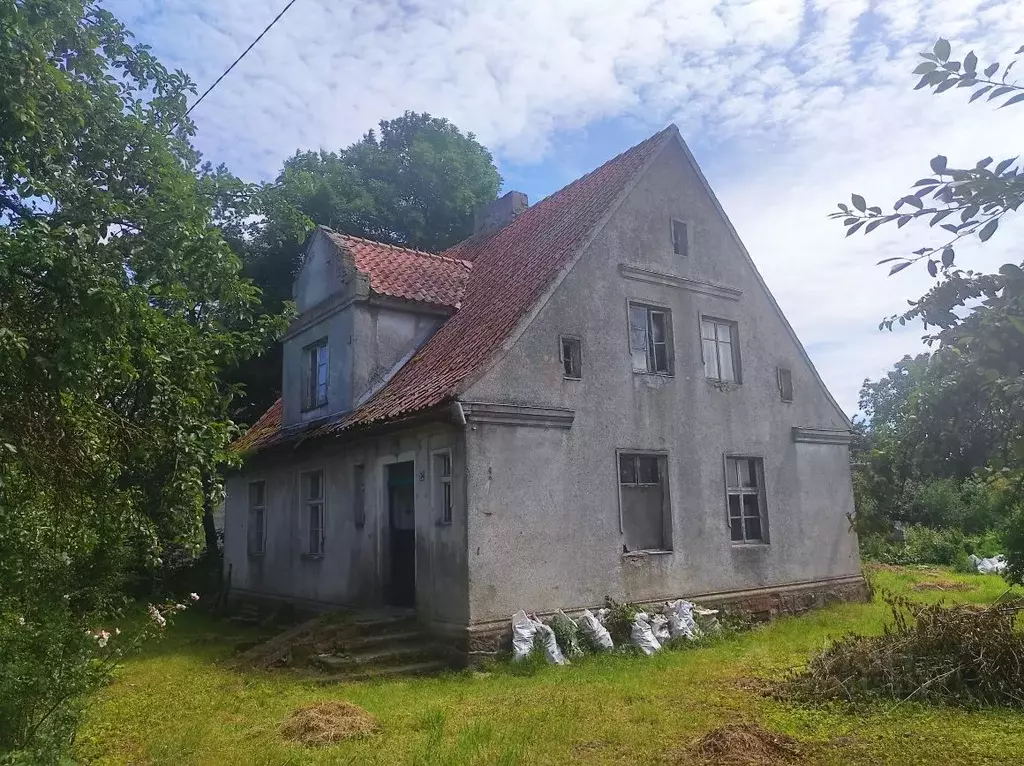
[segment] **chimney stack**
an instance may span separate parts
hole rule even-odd
[[[490,234],[502,228],[520,215],[529,205],[527,196],[523,193],[518,191],[510,191],[503,196],[479,208],[474,215],[474,236],[480,236]]]

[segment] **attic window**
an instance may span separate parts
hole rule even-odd
[[[792,373],[790,369],[782,367],[777,367],[777,374],[778,384],[781,400],[784,402],[793,402],[793,386]]]
[[[571,336],[561,336],[560,341],[560,351],[564,374],[564,378],[568,379],[577,380],[581,379],[582,375],[581,354],[581,339]]]
[[[671,226],[674,253],[681,256],[689,256],[689,228],[687,223],[673,219]]]
[[[314,410],[327,404],[328,368],[328,356],[327,339],[323,338],[315,343],[305,347],[303,351],[303,410]]]

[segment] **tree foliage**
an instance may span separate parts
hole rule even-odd
[[[197,546],[204,502],[219,492],[215,478],[235,432],[227,415],[232,391],[220,382],[221,369],[257,353],[282,327],[274,316],[256,320],[260,291],[240,275],[241,264],[216,227],[196,166],[198,159],[188,140],[195,129],[185,116],[186,97],[195,90],[183,72],[169,72],[103,8],[81,0],[0,0],[0,661],[0,752],[21,749],[32,763],[56,758],[73,725],[75,704],[93,681],[86,631],[117,616],[127,578],[158,566],[170,548]],[[31,646],[32,658],[18,651]]]
[[[894,223],[899,227],[924,221],[947,232],[940,244],[921,247],[910,255],[883,259],[880,263],[891,263],[890,276],[922,260],[936,283],[905,312],[884,319],[881,328],[920,319],[926,330],[933,328],[924,340],[937,350],[930,356],[907,359],[882,381],[866,384],[862,394],[871,414],[874,443],[871,480],[882,484],[873,497],[897,497],[899,484],[916,476],[963,477],[972,472],[999,488],[1011,518],[1006,535],[1013,579],[1024,577],[1024,546],[1019,545],[1024,517],[1015,509],[1024,497],[1024,271],[1017,263],[1006,263],[994,275],[964,270],[957,265],[955,249],[966,236],[985,242],[997,233],[1000,221],[1024,204],[1024,169],[1016,158],[983,158],[972,168],[953,168],[941,154],[930,161],[931,174],[914,183],[914,190],[897,200],[890,212],[868,205],[863,196],[856,193],[831,216],[842,221],[849,235]],[[982,68],[972,51],[960,61],[952,60],[952,45],[940,38],[915,71],[920,77],[917,86],[941,93],[956,88],[976,88],[968,101],[1001,101],[1001,108],[1024,102],[1024,88],[1009,79],[1015,60],[1004,68],[997,62]]]

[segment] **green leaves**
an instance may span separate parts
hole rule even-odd
[[[859,211],[864,212],[866,209],[866,203],[864,198],[860,195],[856,194],[852,194],[851,199],[853,206]]]
[[[930,160],[930,166],[933,172],[940,175],[946,171],[947,159],[945,156],[939,155]]]
[[[939,38],[933,47],[933,53],[939,62],[946,62],[950,56],[951,50],[950,44],[946,39]]]
[[[982,242],[988,241],[998,228],[998,219],[992,219],[985,224],[981,229],[978,236]]]

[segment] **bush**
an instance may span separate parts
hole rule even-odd
[[[904,529],[904,542],[893,541],[888,536],[879,534],[865,535],[860,538],[860,551],[863,559],[897,565],[937,565],[948,566],[960,571],[974,571],[968,564],[968,555],[974,554],[980,557],[989,557],[1003,551],[1003,539],[999,532],[991,531],[971,536],[964,535],[958,528],[935,529],[920,525],[911,525]]]
[[[878,698],[940,702],[967,706],[992,705],[1024,708],[1024,633],[1014,627],[1016,615],[1024,606],[1024,601],[998,603],[983,609],[972,605],[921,605],[901,597],[886,597],[894,618],[881,636],[846,636],[812,658],[807,668],[792,674],[778,687],[781,695],[809,702],[831,699],[854,701]]]

